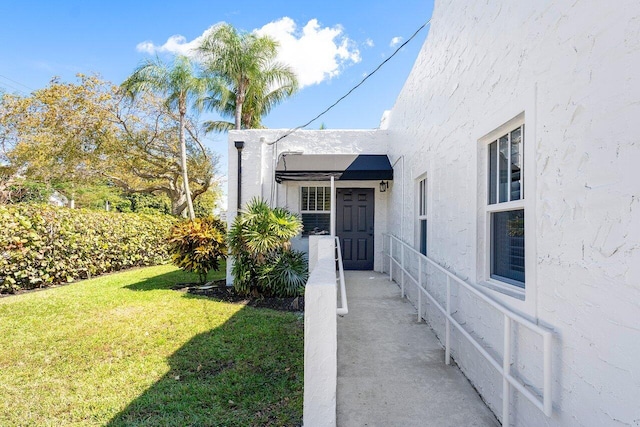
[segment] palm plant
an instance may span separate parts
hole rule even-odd
[[[191,61],[186,56],[177,56],[172,64],[168,65],[159,59],[145,61],[122,83],[121,87],[126,95],[132,98],[143,92],[150,92],[162,95],[166,100],[166,106],[171,110],[177,110],[179,117],[179,137],[183,185],[187,203],[189,217],[192,221],[195,216],[189,183],[187,167],[187,154],[185,138],[185,120],[188,108],[194,101],[200,98],[205,91],[207,86],[206,80],[198,76]]]
[[[283,208],[270,208],[265,201],[253,198],[242,213],[236,217],[230,230],[228,239],[230,255],[234,257],[232,272],[234,280],[234,286],[239,293],[246,294],[250,293],[283,296],[293,296],[299,294],[308,276],[306,262],[302,253],[291,250],[290,240],[302,230],[302,224],[299,217]]]
[[[203,101],[206,108],[216,111],[223,117],[233,118],[233,122],[211,121],[205,123],[205,131],[223,131],[234,129],[261,128],[261,118],[270,112],[272,108],[297,91],[298,83],[295,73],[286,65],[276,61],[278,43],[268,36],[259,36],[254,33],[238,32],[232,25],[222,24],[209,34],[198,48],[204,62],[205,72],[213,78],[214,83],[209,86],[209,95]]]

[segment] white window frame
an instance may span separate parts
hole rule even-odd
[[[299,188],[299,204],[300,208],[299,210],[300,214],[327,214],[330,219],[331,211],[331,187],[324,185],[301,185]],[[314,188],[316,196],[316,209],[309,209],[310,205],[310,196],[307,200],[307,207],[303,206],[303,189],[307,189]],[[317,195],[318,189],[323,189],[323,196],[322,200],[324,201],[327,194],[329,195],[329,200],[330,202],[328,211],[324,209],[324,202],[323,205],[323,209],[317,209]],[[305,235],[303,231],[304,237],[308,236],[308,234]]]
[[[330,213],[330,207],[328,210],[322,209],[317,209],[317,193],[318,189],[323,189],[323,194],[326,198],[327,191],[330,199],[331,190],[331,186],[313,186],[305,185],[300,187],[300,213]],[[303,200],[302,191],[305,189],[315,188],[316,193],[316,209],[309,209],[309,204],[310,198],[308,198],[307,203],[306,209],[302,206]],[[324,197],[322,199],[324,202]]]
[[[428,182],[427,177],[424,175],[418,178],[416,186],[417,192],[417,210],[416,208],[417,216],[417,231],[416,248],[418,251],[426,256],[428,252],[428,237],[429,233],[428,230]],[[424,253],[422,249],[422,221],[425,221],[426,235]]]
[[[526,243],[530,236],[527,232],[527,221],[525,221],[525,281],[521,283],[507,278],[503,278],[492,274],[493,248],[493,223],[492,219],[494,213],[519,210],[523,210],[526,218],[527,212],[525,194],[525,177],[527,169],[525,151],[525,127],[524,112],[491,132],[480,140],[485,161],[483,165],[486,179],[482,187],[484,187],[484,210],[485,214],[484,241],[484,251],[485,255],[483,281],[497,291],[524,299],[527,282],[527,258],[529,258],[528,244]],[[509,169],[507,187],[507,201],[500,202],[499,162],[496,163],[496,202],[490,205],[490,165],[489,156],[491,143],[496,142],[496,154],[499,159],[499,138],[509,134],[508,149]],[[520,196],[519,200],[511,200],[511,173],[510,169],[511,149],[511,132],[521,127],[522,144],[521,149]]]

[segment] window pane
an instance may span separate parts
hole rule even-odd
[[[509,146],[508,141],[508,136],[504,136],[499,139],[499,202],[508,202],[508,150]]]
[[[524,245],[525,241],[524,228],[524,210],[520,210],[492,213],[492,267],[491,275],[499,279],[508,278],[510,283],[524,288],[525,274],[525,249]]]
[[[420,253],[424,255],[427,255],[427,220],[420,220]]]
[[[423,216],[427,214],[427,198],[426,200],[427,192],[427,183],[426,179],[424,179],[420,181],[419,192],[419,216]]]
[[[309,187],[309,206],[308,210],[312,211],[316,210],[316,187]]]
[[[519,128],[511,132],[511,200],[518,200],[522,198],[521,194],[522,180],[522,128]]]
[[[324,210],[326,211],[330,211],[331,207],[331,187],[324,187]]]
[[[496,184],[497,178],[497,142],[493,141],[489,146],[489,177],[488,181],[489,189],[488,193],[489,195],[489,204],[496,204],[496,196],[497,188]]]
[[[309,202],[309,198],[308,187],[302,187],[301,190],[302,190],[301,203],[301,210],[308,210]]]
[[[322,213],[302,213],[303,231],[303,235],[316,235],[314,234],[328,235],[330,232],[330,214]]]

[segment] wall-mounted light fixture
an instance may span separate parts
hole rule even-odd
[[[389,186],[388,181],[381,181],[379,184],[380,192],[386,192],[386,191],[388,187]]]

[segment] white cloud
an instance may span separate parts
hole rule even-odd
[[[195,55],[197,49],[206,35],[207,35],[219,24],[215,24],[203,32],[203,34],[188,42],[184,36],[180,35],[173,35],[167,39],[167,41],[162,45],[156,45],[150,41],[146,41],[139,43],[136,47],[137,51],[151,54],[160,53],[170,53],[180,55],[192,56]]]
[[[321,27],[316,19],[311,19],[301,30],[291,18],[284,17],[278,20],[269,23],[254,31],[260,35],[268,35],[275,39],[279,44],[278,60],[291,66],[298,76],[300,88],[316,84],[339,75],[344,67],[351,63],[357,63],[361,61],[360,53],[354,41],[343,35],[343,30],[340,26],[328,27]],[[215,26],[208,28],[201,36],[189,41],[182,35],[172,35],[163,45],[157,45],[150,41],[141,42],[135,47],[138,51],[150,54],[161,53],[169,53],[192,56],[196,55],[196,50],[204,38]],[[368,46],[373,46],[373,41],[368,40],[364,43]]]
[[[375,45],[372,39],[368,38],[364,42],[366,46],[370,48],[374,47]]]
[[[402,42],[403,38],[399,36],[392,38],[389,46],[391,47],[395,47],[399,45]]]
[[[338,76],[344,66],[350,63],[358,63],[361,59],[359,51],[352,40],[343,35],[343,31],[340,26],[330,27],[321,27],[316,19],[311,20],[299,31],[295,22],[291,18],[285,17],[267,24],[255,32],[261,35],[269,35],[280,43],[278,60],[290,65],[296,73],[301,87],[318,84],[325,80]]]

